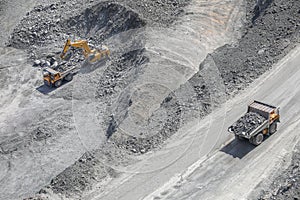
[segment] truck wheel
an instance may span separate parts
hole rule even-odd
[[[275,122],[271,124],[269,128],[269,133],[270,135],[274,134],[277,130],[277,123]]]
[[[62,81],[60,80],[59,80],[55,82],[55,87],[57,87],[57,88],[61,86],[62,85]]]
[[[251,141],[249,142],[256,146],[260,145],[263,141],[264,137],[262,133],[260,133],[255,136],[251,138],[250,139],[249,141]]]
[[[66,81],[71,81],[73,78],[73,74],[68,74],[65,78]]]

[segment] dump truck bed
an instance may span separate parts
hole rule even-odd
[[[63,72],[61,72],[62,76],[64,76],[70,73],[74,73],[76,68],[77,67],[73,66],[71,67],[65,68]]]
[[[253,112],[247,112],[242,116],[235,122],[229,127],[229,132],[233,133],[236,135],[241,136],[246,138],[250,138],[253,134],[255,132],[263,127],[267,124],[268,124],[268,119],[257,113]]]

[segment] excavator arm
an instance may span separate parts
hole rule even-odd
[[[71,43],[70,39],[68,39],[65,44],[62,52],[60,56],[62,59],[65,59],[65,56],[68,51],[70,47]]]
[[[84,56],[87,57],[88,57],[89,54],[93,52],[90,48],[89,49],[88,42],[84,40],[82,40],[76,41],[72,43],[69,38],[66,42],[62,52],[60,56],[63,60],[65,58],[66,54],[68,51],[70,47],[81,48],[83,51]]]
[[[70,39],[68,39],[65,44],[62,52],[60,56],[63,59],[65,59],[67,53],[70,47],[81,48],[86,59],[90,62],[95,62],[103,58],[104,57],[108,57],[109,59],[110,54],[110,50],[105,46],[103,44],[103,49],[91,49],[89,46],[87,41],[85,40],[80,40],[73,42],[70,41]]]

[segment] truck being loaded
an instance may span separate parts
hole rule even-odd
[[[76,67],[72,67],[67,69],[63,69],[63,71],[58,71],[54,69],[48,67],[43,70],[43,74],[44,84],[50,87],[56,86],[54,87],[60,87],[62,84],[64,80],[69,82],[70,81],[73,79],[73,76],[77,71]]]
[[[280,120],[279,108],[274,106],[263,103],[258,101],[255,101],[248,106],[247,113],[241,117],[232,125],[228,129],[229,132],[235,134],[236,138],[241,139],[247,139],[253,144],[257,146],[263,142],[265,135],[270,135],[274,134],[277,130],[277,124]]]

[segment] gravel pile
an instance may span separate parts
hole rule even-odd
[[[100,160],[96,158],[94,153],[87,152],[73,164],[53,179],[51,180],[50,185],[45,188],[40,190],[38,194],[46,193],[50,189],[55,193],[63,194],[67,197],[73,197],[79,195],[83,191],[89,189],[91,185],[101,182],[103,179],[116,176],[116,172],[111,168],[104,165]]]
[[[7,140],[1,141],[0,146],[0,155],[8,155],[18,151],[23,151],[31,145],[36,145],[36,143],[44,143],[47,141],[53,140],[57,137],[64,134],[64,130],[72,131],[73,127],[70,126],[70,122],[72,121],[72,113],[64,111],[57,109],[53,111],[57,113],[57,116],[49,116],[49,110],[44,113],[37,114],[37,115],[32,117],[32,121],[30,121],[22,131],[30,133],[23,136],[16,135]],[[38,122],[34,121],[37,119],[45,119]],[[66,104],[65,107],[69,108],[69,105]],[[27,123],[23,121],[19,123]],[[52,105],[55,106],[59,105]]]
[[[111,101],[113,96],[114,98],[116,94],[118,94],[127,87],[129,83],[133,82],[138,74],[142,69],[142,65],[148,62],[149,58],[145,55],[144,56],[145,49],[138,49],[126,53],[117,58],[113,58],[112,64],[106,69],[102,76],[99,80],[96,97],[100,100],[107,101]],[[133,73],[136,76],[132,76]]]
[[[99,185],[106,184],[109,179],[118,177],[120,172],[119,172],[110,166],[114,166],[117,170],[119,166],[126,166],[132,162],[132,158],[128,157],[127,153],[121,150],[114,147],[113,144],[106,144],[100,149],[95,150],[87,152],[80,157],[77,161],[51,180],[49,185],[46,186],[39,191],[36,197],[42,197],[50,193],[55,193],[71,199],[79,199],[83,191],[87,191],[92,188],[95,184]]]
[[[258,199],[261,200],[289,200],[287,199],[295,200],[299,200],[300,198],[300,145],[298,145],[293,154],[292,161],[292,162],[288,168],[288,169],[283,172],[279,177],[277,177],[269,187],[261,191],[261,194]]]
[[[63,41],[69,36],[75,36],[81,38],[86,38],[96,45],[100,43],[105,39],[113,35],[130,29],[139,28],[146,25],[146,22],[150,24],[169,25],[183,12],[182,7],[186,6],[190,0],[174,0],[152,1],[144,0],[142,1],[126,1],[126,4],[118,1],[103,1],[99,3],[95,3],[92,1],[81,2],[83,1],[74,1],[66,3],[66,1],[60,1],[47,5],[41,5],[37,6],[26,15],[15,29],[10,37],[9,45],[17,48],[24,49],[30,48],[32,58],[37,52],[31,52],[39,47]]]
[[[135,154],[143,154],[156,148],[161,146],[179,127],[180,123],[180,119],[181,107],[176,100],[173,101],[174,104],[168,104],[172,106],[172,109],[166,109],[167,113],[165,114],[168,116],[172,116],[177,117],[177,119],[173,118],[170,120],[168,119],[162,123],[158,123],[160,119],[161,113],[156,112],[148,122],[147,126],[150,127],[155,127],[151,129],[146,133],[141,133],[137,136],[128,135],[121,131],[115,128],[113,133],[110,132],[109,139],[115,144],[117,148],[123,149],[128,152]],[[151,135],[151,130],[155,131],[155,134]],[[162,105],[166,104],[165,100]],[[113,120],[111,123],[114,124]],[[176,98],[173,96],[175,100]],[[171,101],[171,99],[168,100]]]
[[[235,122],[230,128],[234,133],[239,135],[243,133],[249,133],[254,130],[259,126],[265,121],[265,118],[257,113],[250,112],[248,113],[247,113]]]
[[[247,5],[248,13],[246,26],[242,37],[235,46],[226,45],[220,48],[212,54],[213,58],[221,73],[226,87],[226,92],[230,95],[236,94],[240,90],[246,87],[251,82],[269,69],[271,68],[271,66],[282,58],[293,48],[300,42],[300,15],[299,11],[300,3],[299,1],[285,0],[271,1],[267,0],[261,1],[248,0]]]
[[[184,14],[184,12],[183,7],[184,7],[189,4],[191,0],[151,0],[153,1],[146,0],[142,0],[138,1],[126,1],[126,5],[141,14],[139,15],[150,23],[155,25],[166,26],[166,27],[170,25],[179,17]]]
[[[81,2],[72,1],[73,7],[60,0],[59,2],[49,5],[42,5],[35,7],[32,11],[28,12],[26,16],[15,29],[10,38],[9,45],[20,49],[28,49],[31,59],[44,58],[48,53],[56,54],[60,52],[63,45],[67,38],[86,39],[92,44],[96,46],[99,46],[103,40],[113,35],[130,29],[139,28],[145,25],[145,21],[140,18],[137,13],[130,10],[119,4],[106,1],[98,4],[87,3],[82,7],[77,7],[83,3]]]
[[[176,0],[148,1],[150,0],[136,1],[96,1],[83,1],[71,1],[73,2],[59,1],[46,5],[44,4],[36,7],[25,16],[14,30],[7,45],[17,48],[27,50],[29,55],[29,60],[33,62],[36,67],[44,67],[53,65],[55,61],[60,65],[59,55],[65,41],[69,36],[72,41],[74,36],[78,39],[87,39],[89,43],[98,46],[106,39],[121,32],[132,29],[141,28],[149,25],[170,26],[183,11],[182,9],[189,1]],[[143,153],[156,147],[169,137],[171,131],[163,133],[164,137],[137,139],[131,137],[120,138],[115,136],[115,140],[111,140],[111,144],[104,144],[103,148],[95,151],[84,154],[79,160],[52,179],[48,186],[41,190],[39,195],[45,195],[49,193],[53,193],[72,198],[79,198],[82,192],[88,190],[97,183],[116,176],[116,172],[107,166],[126,165],[130,160],[127,154],[138,153]],[[112,59],[99,78],[98,92],[96,94],[100,104],[110,105],[124,88],[134,81],[138,75],[143,69],[142,66],[148,62],[149,58],[146,54],[143,43],[140,38],[133,38],[132,44],[138,44],[139,48],[132,48],[136,50],[125,52],[117,52]],[[53,130],[47,129],[47,126],[43,127],[44,120],[41,120],[41,125],[32,134],[35,141],[42,141],[56,136],[48,132]],[[79,52],[75,50],[68,65],[73,65],[80,66],[83,61],[83,57]],[[66,98],[63,91],[51,95],[51,98]],[[164,123],[168,126],[167,130],[171,130],[173,126],[172,121]],[[107,136],[110,136],[109,127],[113,127],[109,122],[109,115],[107,115],[108,126]],[[174,110],[170,110],[169,115],[174,115]],[[67,127],[61,127],[66,131]],[[64,87],[59,89],[64,91]]]

